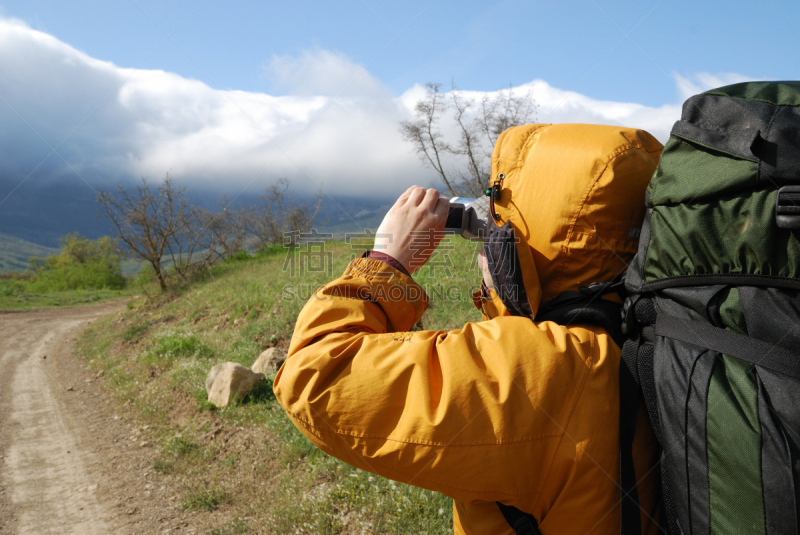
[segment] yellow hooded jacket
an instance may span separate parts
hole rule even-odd
[[[275,394],[297,427],[321,449],[355,466],[395,480],[438,491],[453,498],[455,534],[513,534],[496,505],[498,501],[534,515],[543,534],[618,534],[620,528],[618,442],[618,380],[620,349],[601,327],[566,326],[511,315],[494,291],[489,298],[475,297],[485,319],[454,331],[409,331],[427,308],[427,297],[415,281],[380,261],[367,258],[352,261],[342,277],[320,288],[299,315],[287,358],[274,383]],[[534,316],[540,306],[561,293],[592,282],[610,280],[623,271],[636,251],[638,234],[644,214],[644,193],[663,146],[647,132],[621,127],[571,124],[547,125],[516,126],[500,135],[492,157],[492,178],[502,175],[498,226],[509,222],[518,240],[517,249],[527,299]],[[644,534],[656,533],[659,507],[655,440],[641,406],[633,448]]]

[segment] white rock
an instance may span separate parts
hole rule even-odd
[[[223,408],[227,406],[233,401],[241,399],[251,391],[264,379],[264,374],[256,373],[245,367],[233,362],[227,362],[214,366],[210,371],[206,380],[206,389],[208,393],[208,401],[218,407]]]
[[[287,351],[282,349],[274,348],[269,348],[262,353],[251,367],[252,371],[266,375],[271,375],[277,372],[285,360],[287,355]]]

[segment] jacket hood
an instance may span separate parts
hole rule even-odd
[[[500,298],[513,314],[535,316],[540,306],[565,291],[577,291],[582,285],[612,280],[626,269],[637,250],[639,235],[645,211],[645,190],[656,167],[663,147],[654,137],[645,131],[615,126],[575,124],[535,124],[510,128],[500,135],[493,151],[491,183],[500,185],[500,195],[494,204],[499,218],[490,223],[489,238],[486,243],[487,257]],[[517,259],[510,264],[498,252],[502,244],[513,244]]]

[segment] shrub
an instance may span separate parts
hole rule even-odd
[[[157,282],[155,275],[152,269],[148,267],[143,267],[139,272],[136,278],[137,283],[141,286],[147,286]]]
[[[15,280],[11,280],[5,279],[0,281],[0,296],[5,297],[10,297],[22,294],[26,290],[24,281]]]
[[[121,258],[118,252],[117,242],[108,237],[103,237],[96,240],[90,240],[77,233],[64,235],[60,240],[62,253],[44,258],[32,257],[29,261],[33,276],[29,287],[29,291],[41,293],[82,289],[122,289],[126,285],[121,270]]]

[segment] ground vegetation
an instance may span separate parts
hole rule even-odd
[[[361,255],[370,243],[326,243],[273,245],[254,255],[242,253],[212,267],[205,277],[177,291],[133,299],[124,312],[96,321],[84,334],[78,344],[88,364],[146,431],[156,451],[153,467],[166,484],[183,489],[180,500],[184,509],[202,512],[215,527],[211,533],[343,533],[442,534],[452,532],[452,502],[442,495],[394,482],[354,468],[317,450],[291,423],[272,394],[271,376],[243,401],[220,411],[206,402],[204,380],[211,366],[228,360],[250,367],[262,351],[270,347],[288,348],[297,315],[316,288],[342,273],[348,261]],[[445,238],[427,266],[414,275],[429,295],[431,305],[417,328],[449,330],[462,327],[465,321],[480,319],[470,297],[480,280],[476,265],[479,244],[456,238]]]

